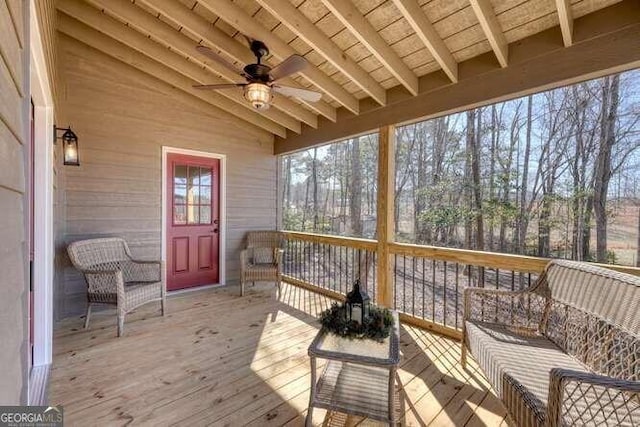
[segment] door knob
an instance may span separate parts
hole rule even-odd
[[[211,232],[216,233],[218,233],[218,229],[216,228],[212,230],[211,231]]]

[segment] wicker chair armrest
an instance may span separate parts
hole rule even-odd
[[[88,292],[96,294],[106,294],[117,293],[119,298],[121,294],[124,296],[124,277],[121,269],[100,270],[84,269],[82,270],[88,286]]]
[[[275,252],[275,257],[274,264],[277,266],[281,266],[284,255],[284,249],[277,249]]]
[[[527,291],[514,291],[479,288],[465,288],[464,293],[464,321],[468,320],[484,322],[531,330],[539,330],[545,315],[546,299],[538,294]]]
[[[636,425],[640,420],[640,381],[633,381],[621,380],[606,376],[590,373],[559,368],[555,368],[550,371],[549,396],[547,412],[547,426],[582,425],[591,425],[602,424],[603,420],[612,423],[611,425]]]
[[[250,256],[251,249],[244,249],[240,251],[241,268],[243,269],[247,268],[249,266]]]
[[[138,264],[147,264],[162,265],[163,261],[157,260],[144,260],[132,259],[131,262]]]

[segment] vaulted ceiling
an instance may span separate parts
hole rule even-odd
[[[544,31],[556,31],[559,48],[567,49],[575,42],[574,27],[576,20],[612,6],[620,0],[236,0],[57,0],[59,31],[160,79],[277,136],[279,140],[299,138],[300,134],[324,126],[339,126],[340,122],[363,113],[363,104],[369,109],[388,106],[400,93],[402,99],[418,96],[426,89],[422,81],[429,75],[435,75],[447,86],[456,86],[460,79],[460,64],[481,56],[490,57],[491,67],[498,69],[510,67],[510,46]],[[194,90],[191,85],[238,82],[240,78],[230,70],[196,52],[195,46],[201,44],[210,47],[241,68],[255,59],[247,46],[245,35],[266,42],[271,53],[266,62],[273,66],[294,53],[302,55],[311,63],[309,67],[284,81],[287,85],[319,91],[323,94],[321,102],[313,103],[276,95],[271,109],[258,112],[244,99],[240,90],[210,92]],[[634,11],[635,0],[626,0],[628,9]]]

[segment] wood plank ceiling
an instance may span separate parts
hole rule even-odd
[[[565,47],[572,46],[573,20],[614,4],[620,0],[235,0],[58,0],[58,31],[115,57],[281,138],[301,132],[304,126],[317,129],[320,117],[335,123],[340,109],[356,115],[360,113],[360,100],[369,98],[379,105],[386,105],[388,90],[397,86],[413,96],[419,94],[419,77],[439,72],[454,85],[458,80],[458,63],[493,51],[496,67],[509,67],[509,44],[557,26]],[[241,82],[232,71],[197,53],[194,46],[201,44],[212,48],[240,67],[254,61],[244,35],[264,41],[272,52],[266,63],[272,66],[294,53],[302,55],[312,64],[306,70],[282,81],[287,85],[319,91],[324,95],[319,103],[303,102],[295,98],[276,96],[270,109],[258,113],[244,99],[240,90],[205,92],[192,89],[191,84]]]

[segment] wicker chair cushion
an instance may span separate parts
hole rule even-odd
[[[274,252],[273,248],[265,247],[254,247],[253,250],[253,264],[272,264],[275,262],[274,257]]]
[[[548,339],[538,335],[525,336],[511,331],[502,326],[484,323],[465,322],[469,347],[476,360],[494,386],[498,395],[505,403],[510,413],[516,418],[517,425],[543,425],[546,413],[549,385],[549,374],[552,368],[560,367],[580,371],[586,371],[584,366],[563,352]]]

